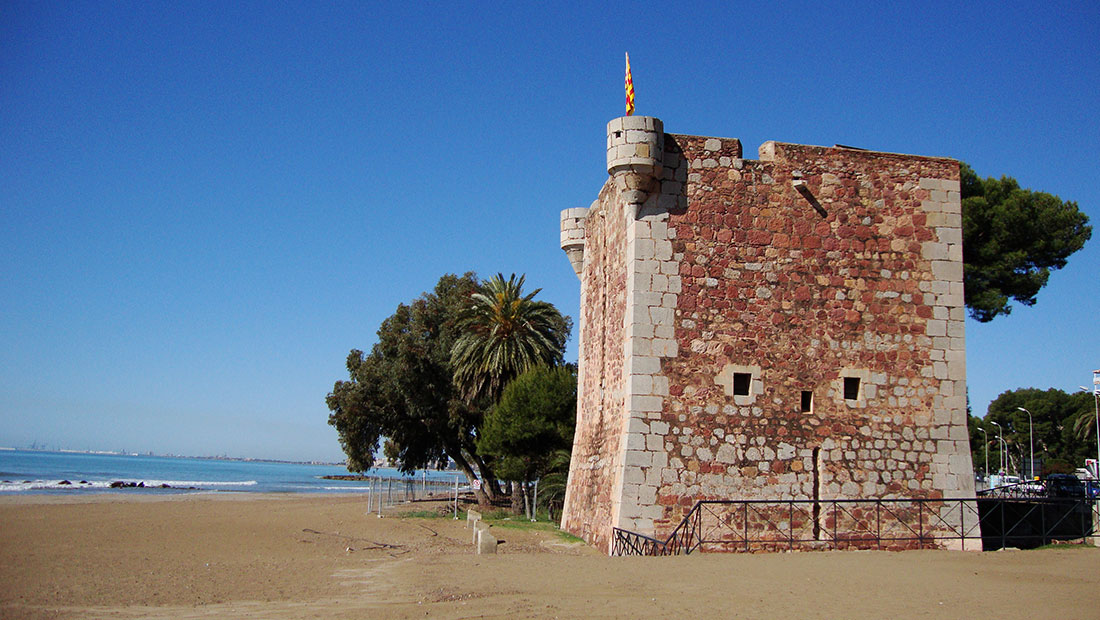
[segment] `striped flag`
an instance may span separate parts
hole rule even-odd
[[[635,109],[635,97],[629,58],[629,54],[626,52],[625,94],[626,92],[626,115],[629,116],[633,114]]]

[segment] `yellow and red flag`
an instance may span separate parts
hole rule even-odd
[[[626,115],[629,116],[633,114],[635,109],[635,97],[629,58],[629,54],[626,52],[625,94],[626,92]]]

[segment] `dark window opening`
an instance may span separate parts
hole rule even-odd
[[[801,404],[800,408],[801,412],[805,413],[812,412],[813,391],[801,391]]]
[[[844,400],[858,400],[859,397],[860,381],[859,377],[844,377]]]
[[[751,380],[752,376],[751,373],[737,373],[735,372],[733,376],[733,392],[735,396],[748,396],[750,393]]]

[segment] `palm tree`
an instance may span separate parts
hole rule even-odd
[[[555,365],[562,361],[565,342],[570,332],[570,320],[561,315],[552,304],[532,299],[542,290],[538,289],[525,296],[522,291],[525,277],[512,274],[506,281],[501,273],[482,283],[479,291],[471,296],[471,303],[461,317],[459,323],[461,334],[452,349],[451,358],[455,384],[466,401],[471,403],[484,398],[491,404],[497,401],[505,385],[526,370],[536,365]]]
[[[1094,436],[1095,416],[1094,411],[1088,410],[1082,410],[1077,416],[1073,426],[1074,435],[1079,439],[1086,442]]]

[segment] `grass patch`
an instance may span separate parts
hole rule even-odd
[[[1090,542],[1086,541],[1082,542],[1071,542],[1056,544],[1055,543],[1039,546],[1031,550],[1062,549],[1095,549],[1096,547]]]
[[[427,510],[417,510],[413,511],[402,512],[397,515],[400,518],[414,518],[435,519],[443,517],[444,515],[437,511]]]
[[[494,527],[504,529],[545,532],[554,534],[563,540],[570,543],[584,543],[582,539],[560,529],[557,522],[548,520],[545,512],[536,515],[540,520],[531,521],[522,515],[516,515],[508,510],[495,510],[483,515],[483,519]]]

